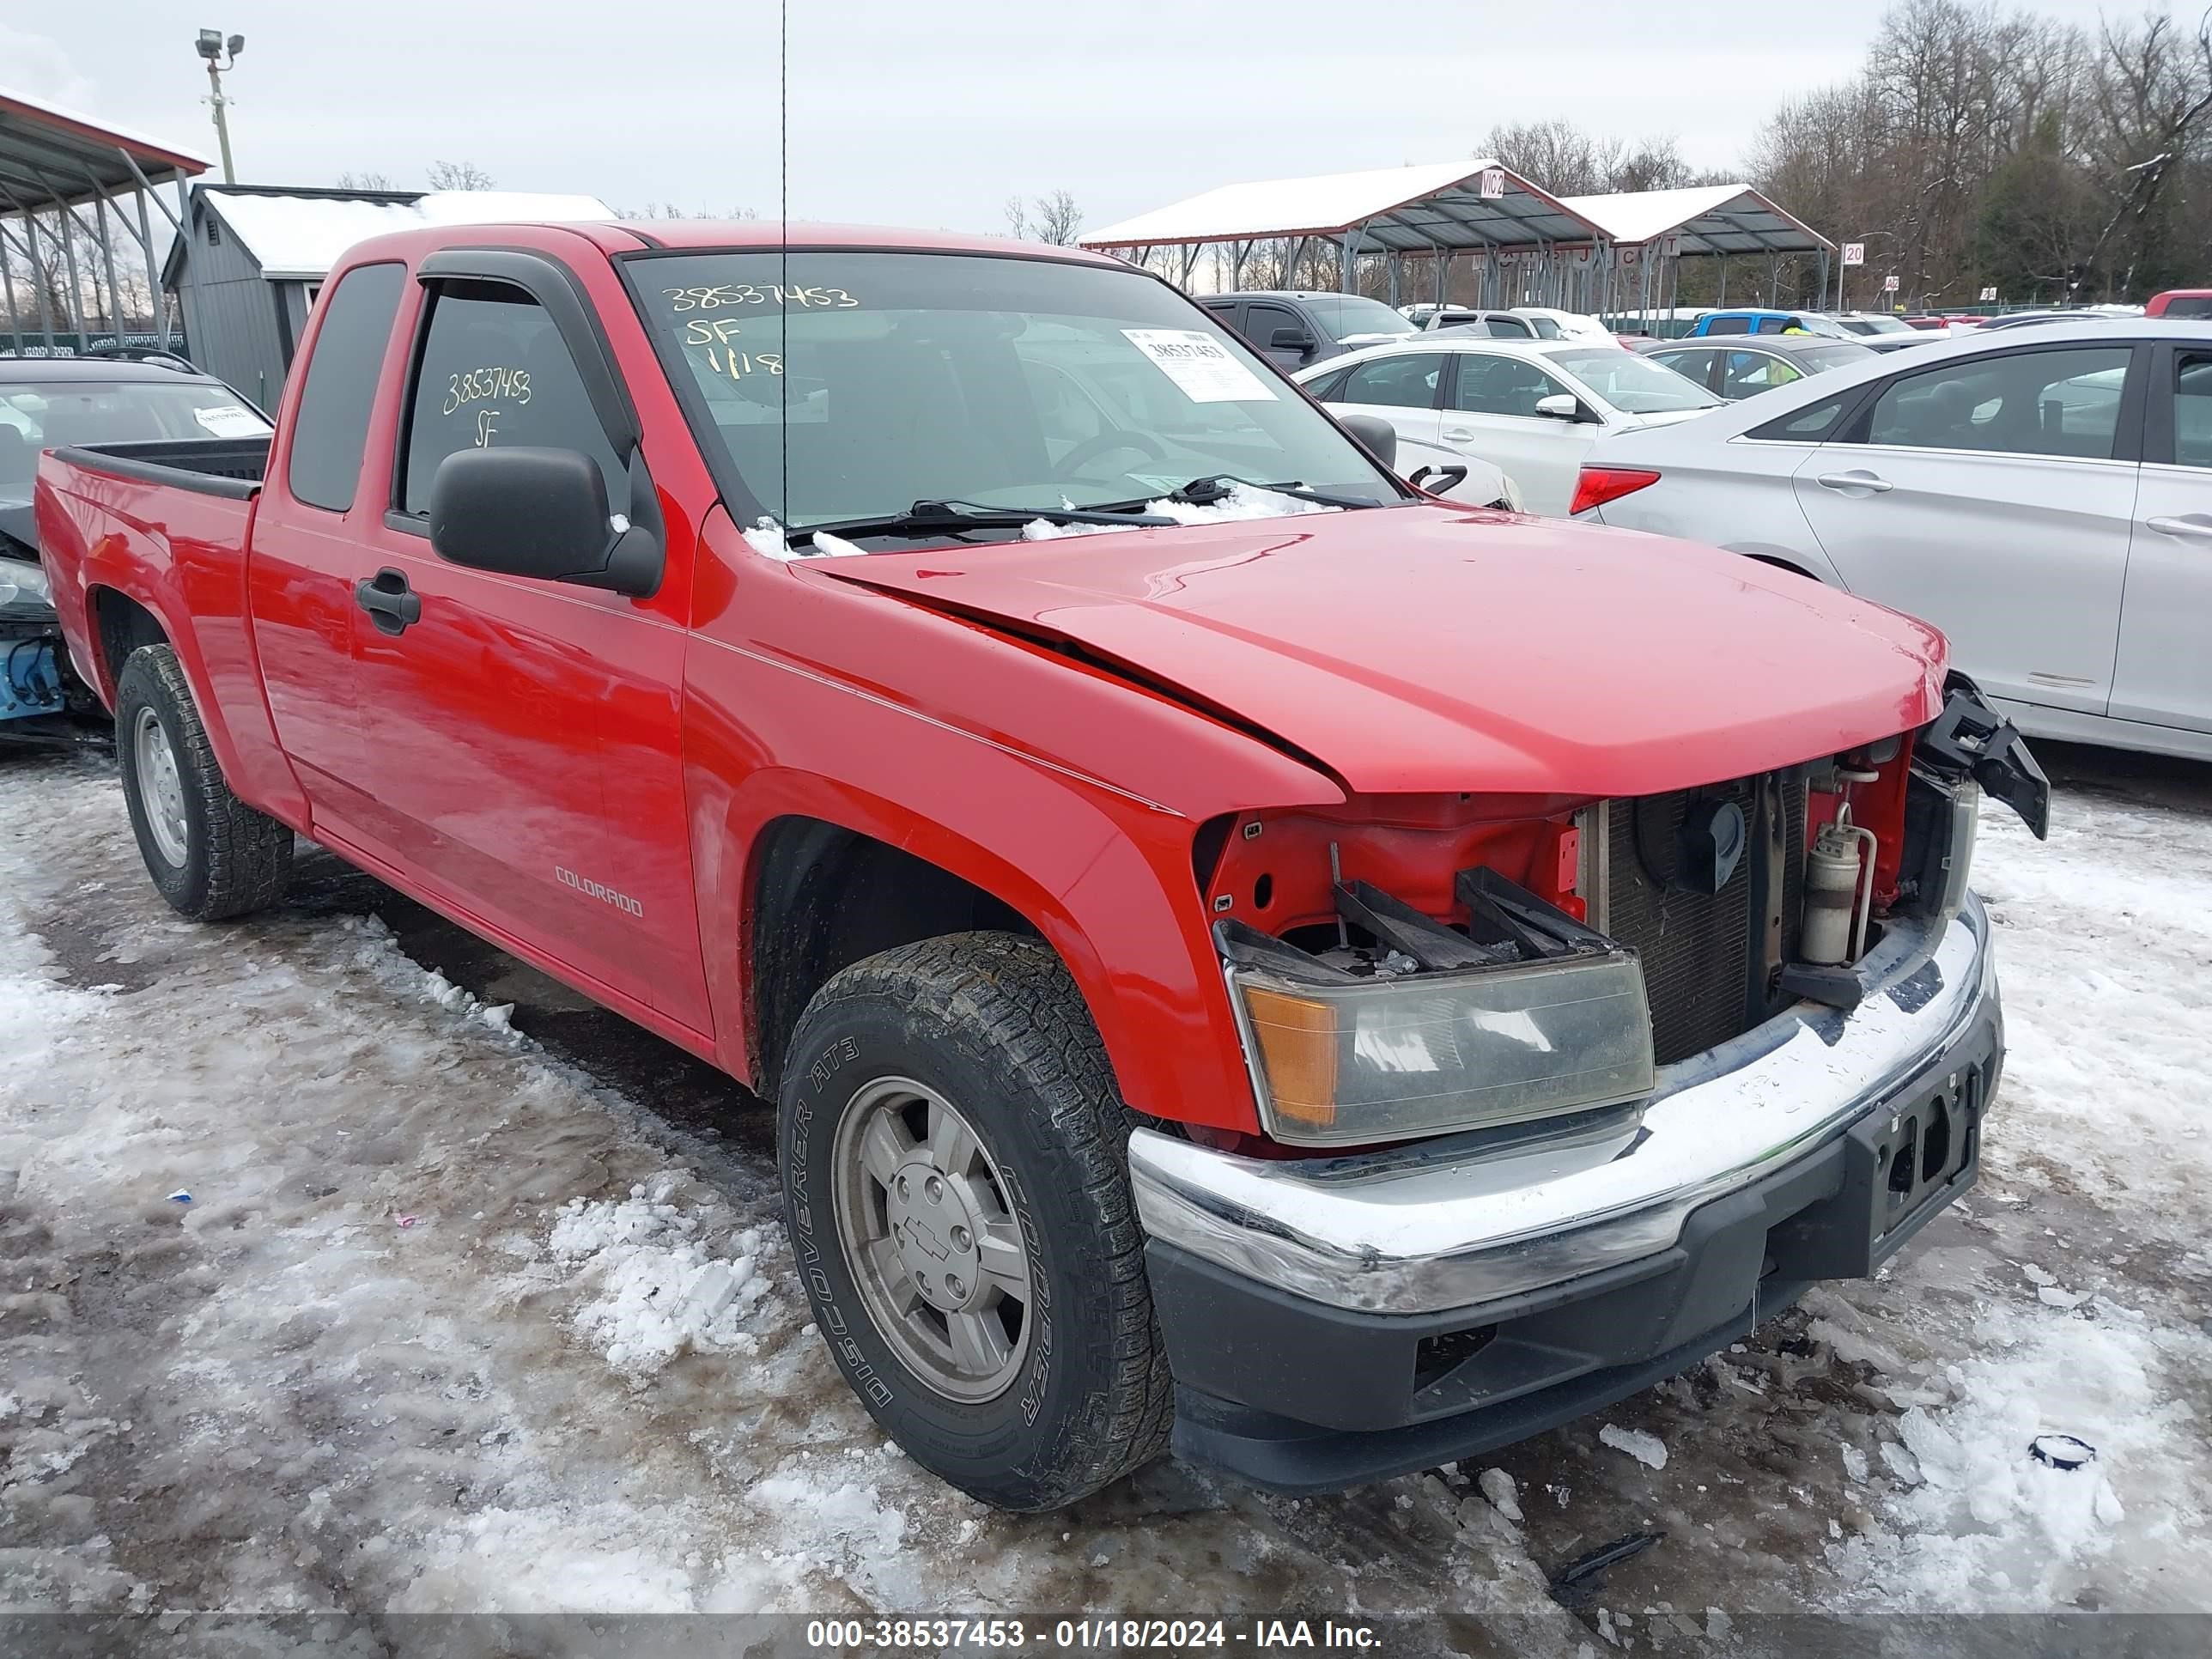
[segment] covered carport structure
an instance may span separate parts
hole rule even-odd
[[[1776,296],[1784,256],[1816,255],[1824,294],[1833,244],[1746,184],[1729,184],[1605,195],[1555,197],[1495,160],[1474,160],[1225,185],[1102,228],[1081,239],[1085,247],[1115,252],[1190,283],[1207,248],[1226,252],[1230,288],[1240,288],[1255,249],[1281,246],[1278,273],[1312,268],[1317,251],[1329,253],[1336,287],[1383,296],[1393,305],[1422,298],[1486,306],[1546,305],[1591,314],[1650,314],[1673,307],[1682,258],[1720,257],[1723,289],[1733,258],[1765,255],[1769,301]],[[1453,271],[1472,265],[1473,283],[1454,283]]]
[[[7,313],[0,337],[17,355],[85,349],[99,332],[127,344],[125,270],[144,270],[149,331],[143,343],[170,349],[173,335],[159,279],[161,256],[155,243],[149,201],[173,230],[181,225],[186,179],[208,170],[205,160],[25,95],[0,89],[0,293]],[[162,198],[164,185],[175,192],[178,211]]]
[[[1492,160],[1456,161],[1226,185],[1102,228],[1080,239],[1085,247],[1116,253],[1175,276],[1188,288],[1203,251],[1218,247],[1228,255],[1231,288],[1243,287],[1245,269],[1255,250],[1271,243],[1283,247],[1282,270],[1294,272],[1322,249],[1332,250],[1339,288],[1384,292],[1390,301],[1450,298],[1450,274],[1456,260],[1475,265],[1476,304],[1549,303],[1588,310],[1599,228],[1534,184]],[[1363,282],[1380,264],[1379,281]]]
[[[1671,313],[1675,307],[1681,259],[1699,257],[1718,258],[1718,302],[1725,306],[1730,263],[1740,256],[1763,257],[1765,281],[1765,303],[1773,305],[1778,298],[1782,260],[1787,256],[1815,256],[1818,263],[1817,294],[1826,301],[1834,244],[1749,185],[1739,183],[1565,198],[1564,204],[1598,229],[1623,280],[1608,287],[1609,303],[1592,309],[1607,313]],[[1740,303],[1759,303],[1762,296],[1756,290],[1740,295]]]

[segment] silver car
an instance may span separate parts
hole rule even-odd
[[[1812,377],[1682,425],[1602,434],[1586,459],[1573,505],[1578,517],[1719,545],[1863,595],[1932,623],[1950,637],[1955,663],[2030,734],[2212,758],[2212,324],[2125,319],[2044,325],[1949,342]]]

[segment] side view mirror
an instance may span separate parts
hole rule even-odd
[[[1313,349],[1316,343],[1311,334],[1303,328],[1292,326],[1276,327],[1270,335],[1269,349],[1293,349],[1304,352]]]
[[[1357,414],[1347,414],[1336,416],[1340,425],[1357,440],[1362,443],[1386,469],[1394,471],[1397,447],[1397,433],[1391,422],[1379,416]]]
[[[607,589],[635,597],[647,597],[659,587],[664,556],[657,535],[610,509],[605,477],[598,463],[574,450],[520,446],[458,451],[441,462],[433,478],[428,524],[433,550],[452,563],[498,573]]]
[[[1535,412],[1538,416],[1577,423],[1584,419],[1582,405],[1574,395],[1562,392],[1541,397],[1535,404]]]

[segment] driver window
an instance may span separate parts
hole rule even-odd
[[[1724,362],[1723,395],[1734,401],[1793,382],[1803,377],[1794,367],[1778,358],[1758,352],[1738,350],[1727,353]]]
[[[434,293],[411,400],[400,490],[401,508],[409,514],[426,514],[437,466],[449,455],[467,448],[522,445],[577,450],[596,460],[606,477],[610,501],[627,500],[627,476],[603,430],[570,355],[550,315],[522,290],[503,283],[454,280],[439,285]]]
[[[1462,356],[1451,407],[1458,411],[1537,419],[1537,404],[1546,397],[1567,393],[1569,389],[1533,363],[1520,358],[1484,354],[1466,354]]]
[[[2111,458],[2130,348],[2053,348],[1973,360],[1899,378],[1885,388],[1871,411],[1867,442],[1882,446],[1958,449],[2091,459]]]

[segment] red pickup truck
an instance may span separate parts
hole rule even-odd
[[[129,816],[154,883],[185,915],[213,921],[276,902],[301,834],[724,1070],[775,1104],[794,1266],[837,1364],[888,1432],[948,1481],[1012,1509],[1062,1505],[1173,1447],[1276,1489],[1318,1492],[1491,1449],[1620,1398],[1735,1339],[1817,1278],[1868,1274],[1971,1182],[2002,1044],[1987,919],[1965,884],[1982,793],[2042,823],[2048,787],[1923,625],[1784,573],[1662,539],[1448,504],[1394,477],[1384,430],[1342,425],[1164,281],[1085,252],[907,233],[684,223],[438,228],[362,244],[325,287],[271,438],[59,448],[40,461],[37,526],[70,653],[115,714]]]

